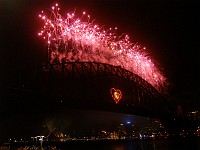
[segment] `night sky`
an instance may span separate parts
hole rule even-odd
[[[10,86],[12,80],[21,72],[27,72],[33,68],[45,63],[46,54],[44,48],[43,40],[37,35],[43,25],[38,16],[41,11],[49,9],[54,4],[58,2],[63,13],[72,12],[76,9],[77,15],[83,11],[86,11],[95,21],[98,24],[108,28],[117,26],[119,34],[126,33],[129,35],[132,42],[141,44],[143,46],[147,47],[148,51],[152,58],[154,58],[168,79],[170,84],[170,96],[175,104],[181,104],[185,110],[192,110],[196,109],[200,110],[200,88],[199,86],[200,82],[199,78],[200,74],[199,52],[200,28],[200,8],[199,10],[200,2],[197,0],[187,0],[183,1],[173,0],[164,0],[161,2],[158,0],[104,0],[83,0],[79,1],[69,0],[64,1],[36,0],[0,0],[0,47],[0,87]]]

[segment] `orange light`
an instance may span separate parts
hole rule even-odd
[[[117,105],[118,103],[122,98],[122,94],[121,90],[113,88],[111,88],[110,91],[111,95],[114,100]]]

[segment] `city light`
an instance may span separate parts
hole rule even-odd
[[[130,124],[132,122],[128,121],[127,120],[127,124]]]

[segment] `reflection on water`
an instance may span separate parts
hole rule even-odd
[[[180,150],[178,149],[185,150],[200,150],[200,138],[196,137],[184,138],[170,139],[154,140],[144,141],[140,141],[136,142],[132,141],[117,144],[113,144],[109,145],[109,144],[103,148],[107,149],[105,150]]]
[[[84,145],[80,147],[78,146],[72,147],[71,146],[69,150],[79,149],[94,150],[180,150],[178,149],[185,150],[200,150],[200,138],[196,137],[191,137],[189,138],[179,138],[169,139],[151,140],[132,141],[114,142],[105,142],[94,144],[88,145]]]
[[[178,149],[185,150],[200,150],[200,137],[188,137],[182,138],[184,137],[180,138],[165,139],[147,140],[132,140],[116,141],[118,140],[112,141],[108,141],[110,140],[104,141],[86,141],[76,142],[78,141],[73,142],[69,142],[58,144],[55,143],[51,145],[43,145],[42,149],[47,150],[96,150],[180,150]],[[40,147],[36,148],[31,147],[33,146],[28,146],[24,147],[13,147],[10,149],[16,150],[20,150],[25,149],[23,150],[37,149],[41,149]]]

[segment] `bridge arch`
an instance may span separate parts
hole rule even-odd
[[[39,91],[44,91],[53,95],[59,96],[63,99],[64,105],[79,107],[88,107],[92,109],[96,109],[112,111],[127,113],[137,115],[149,116],[155,117],[166,116],[172,113],[172,108],[168,104],[168,100],[156,90],[156,89],[143,79],[137,75],[119,66],[114,66],[109,64],[94,62],[68,62],[64,63],[60,63],[47,65],[42,67],[40,71],[40,78],[38,81],[39,87]],[[109,92],[111,88],[116,88],[122,91],[123,97],[117,105],[113,100],[110,92]]]

